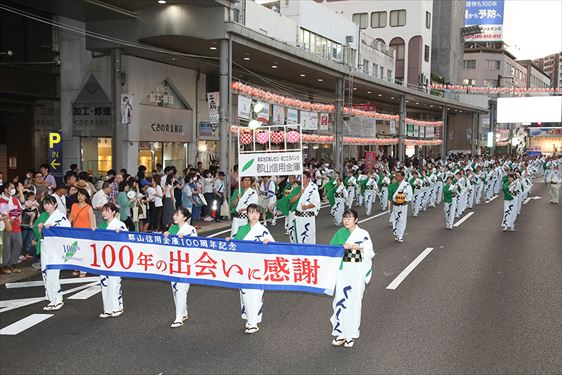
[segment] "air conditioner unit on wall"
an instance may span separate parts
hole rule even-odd
[[[352,35],[349,35],[345,37],[346,44],[350,44],[353,43],[354,38],[353,37]]]

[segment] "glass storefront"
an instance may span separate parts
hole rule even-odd
[[[156,168],[156,164],[161,163],[165,169],[166,166],[175,166],[180,172],[187,167],[187,143],[177,142],[139,142],[139,154],[138,164],[146,166],[148,174],[149,176],[152,170]]]
[[[219,142],[210,140],[203,141],[198,141],[198,148],[197,161],[201,161],[204,168],[208,168],[212,161],[219,159]]]
[[[87,171],[91,176],[102,176],[106,175],[107,171],[111,169],[112,161],[112,139],[108,137],[81,137],[80,140],[82,169]]]

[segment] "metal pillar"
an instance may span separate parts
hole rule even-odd
[[[447,153],[448,131],[448,110],[446,106],[443,106],[442,111],[442,119],[443,123],[442,134],[441,157],[442,159],[446,159]]]
[[[495,100],[491,100],[493,101],[490,101],[490,125],[491,129],[490,130],[492,133],[492,147],[490,153],[492,155],[494,155],[496,151],[496,107],[497,103]]]
[[[113,169],[118,170],[125,167],[123,157],[123,128],[121,124],[120,117],[121,109],[120,105],[121,97],[121,62],[122,54],[120,48],[115,48],[111,50],[112,64],[112,90],[113,112],[113,129],[112,152],[112,161]]]
[[[343,131],[343,118],[342,114],[343,110],[343,79],[339,77],[336,81],[336,101],[335,110],[336,108],[335,116],[334,131],[335,135],[334,146],[334,166],[335,170],[341,173],[342,171],[343,161],[342,157],[343,139],[342,135]]]
[[[478,119],[478,115],[476,112],[472,112],[472,120],[471,135],[472,133],[471,140],[471,156],[474,157],[476,156],[477,144],[478,139],[477,136]]]
[[[220,52],[219,71],[219,151],[219,162],[220,168],[226,173],[225,186],[230,187],[229,178],[231,172],[230,170],[228,148],[229,150],[229,136],[230,128],[229,124],[230,120],[230,90],[231,84],[230,79],[231,57],[230,50],[231,45],[229,39],[222,39],[219,43]]]
[[[400,98],[399,121],[399,135],[398,154],[397,156],[398,160],[403,161],[405,160],[405,145],[406,125],[405,121],[406,117],[406,99],[403,94]]]

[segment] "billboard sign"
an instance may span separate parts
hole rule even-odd
[[[504,2],[504,0],[482,0],[478,1],[470,0],[466,0],[465,19],[465,26],[481,26],[482,32],[478,34],[470,35],[465,36],[465,41],[472,42],[484,42],[501,41],[503,36]]]

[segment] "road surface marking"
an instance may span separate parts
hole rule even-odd
[[[490,200],[484,202],[487,204],[491,202],[499,196],[500,195],[495,195],[495,196],[490,199]]]
[[[540,196],[535,196],[533,197],[529,197],[524,200],[523,204],[526,205],[529,201],[538,199],[542,199],[541,198]]]
[[[415,259],[386,287],[386,289],[395,290],[401,283],[414,269],[434,248],[427,248]]]
[[[32,314],[0,330],[0,335],[16,335],[55,315],[53,314]]]
[[[60,284],[73,284],[82,283],[95,282],[99,281],[99,275],[94,277],[76,278],[70,278],[60,279]],[[41,280],[39,281],[32,281],[24,282],[8,283],[4,285],[8,289],[17,288],[32,287],[43,286],[44,282]]]
[[[87,299],[100,292],[101,292],[101,286],[99,285],[94,285],[71,296],[67,299],[79,300],[83,300]]]
[[[358,223],[362,223],[373,219],[379,217],[383,215],[388,214],[388,211],[383,211],[385,212],[382,212],[378,214],[371,217],[369,217],[360,221],[358,221]]]
[[[231,229],[227,229],[213,234],[211,235],[205,236],[210,238],[218,236],[218,235],[230,232]],[[276,220],[279,219],[287,217],[285,216],[286,215],[276,216]],[[323,208],[330,207],[330,205],[328,203],[327,205],[321,206],[321,210]]]
[[[31,298],[8,300],[0,301],[0,313],[2,313],[18,308],[37,303],[42,301],[46,302],[47,301],[45,297],[34,297],[36,298]],[[80,286],[67,290],[62,293],[64,295],[73,293],[96,285],[97,280],[96,283],[92,283]]]
[[[470,217],[475,213],[473,212],[471,212],[469,213],[454,224],[454,227],[458,227],[459,226]]]

